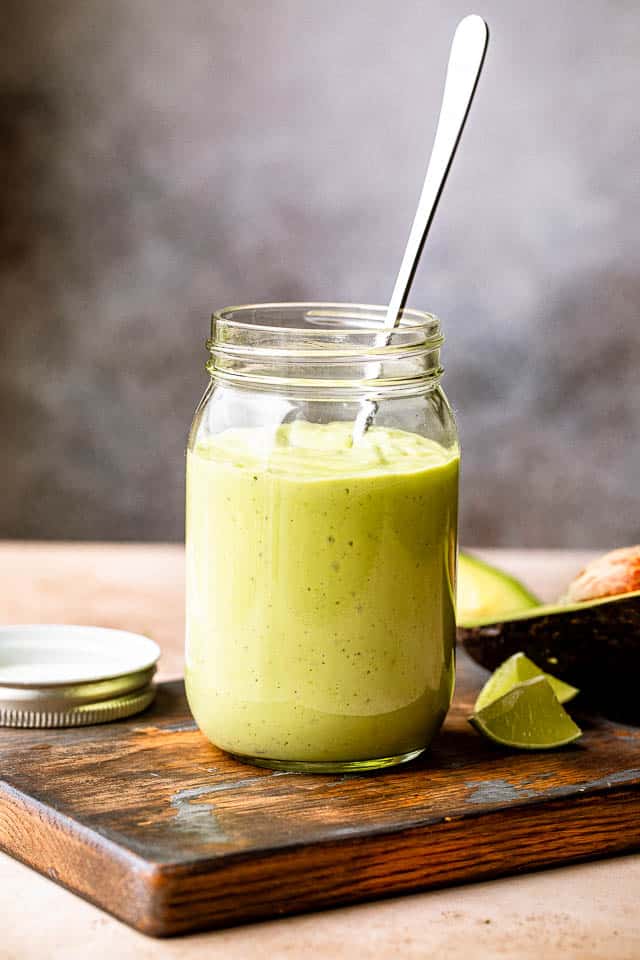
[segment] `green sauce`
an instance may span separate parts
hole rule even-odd
[[[454,576],[459,455],[413,433],[373,426],[355,447],[351,441],[352,424],[295,422],[276,428],[227,429],[188,453],[187,473],[187,693],[195,719],[208,738],[225,750],[248,757],[307,762],[346,762],[399,756],[425,747],[440,725],[449,706],[454,680]]]

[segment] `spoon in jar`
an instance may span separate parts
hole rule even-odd
[[[440,113],[430,159],[416,212],[383,325],[384,332],[376,337],[375,346],[387,346],[407,300],[425,242],[430,227],[464,128],[484,61],[489,35],[488,26],[479,15],[469,15],[461,20],[456,29],[451,46]],[[377,409],[376,401],[367,400],[363,403],[354,425],[353,442],[357,441],[371,425]]]

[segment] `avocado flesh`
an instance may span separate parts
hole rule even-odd
[[[459,627],[468,627],[480,622],[492,622],[539,605],[539,600],[516,579],[491,565],[465,553],[460,553],[458,564],[457,591],[457,622]]]
[[[508,657],[520,650],[543,669],[579,688],[582,692],[581,698],[611,717],[633,723],[640,721],[640,591],[630,593],[567,605],[544,605],[492,618],[480,617],[459,627],[458,636],[471,657],[489,670],[494,670]]]

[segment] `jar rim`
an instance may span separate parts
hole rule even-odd
[[[228,306],[214,311],[211,317],[211,340],[216,341],[216,329],[220,327],[228,329],[253,331],[294,337],[308,337],[310,332],[322,338],[335,337],[337,331],[349,330],[353,333],[378,336],[385,331],[384,322],[387,311],[387,306],[349,302],[312,301],[283,301],[258,303]],[[420,341],[423,346],[437,346],[442,339],[440,320],[435,314],[405,307],[400,313],[397,326],[386,332],[390,334],[423,333],[425,338]],[[352,321],[353,325],[339,327],[334,323],[323,326],[317,322],[297,325],[289,323],[282,323],[282,313],[297,311],[301,319]],[[280,322],[267,322],[271,316],[280,318]]]
[[[348,390],[393,389],[434,385],[441,377],[440,348],[443,342],[439,319],[434,315],[410,309],[401,311],[399,324],[391,329],[385,328],[386,306],[310,301],[303,302],[265,303],[223,308],[212,315],[211,335],[206,344],[210,357],[205,367],[213,379],[235,383],[268,385],[275,390],[289,388]]]

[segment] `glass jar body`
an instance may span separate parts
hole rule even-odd
[[[381,361],[362,361],[372,377],[321,385],[304,364],[289,355],[286,377],[279,359],[273,377],[266,376],[264,356],[248,376],[215,369],[192,425],[187,456],[187,617],[185,682],[190,705],[200,728],[214,744],[248,761],[275,768],[325,771],[378,768],[413,758],[427,746],[449,708],[454,682],[455,613],[454,608],[459,453],[454,421],[436,375],[408,387],[380,378]],[[313,359],[313,372],[322,371],[326,342]]]

